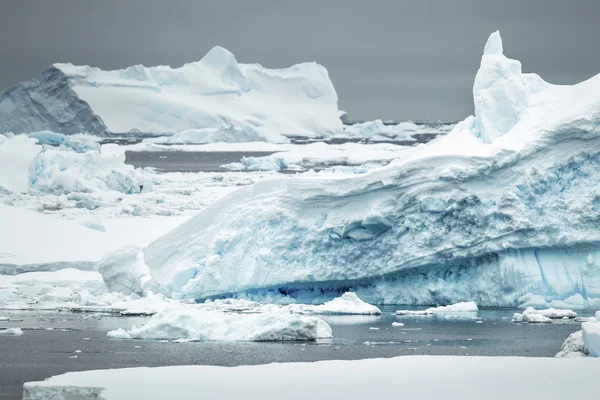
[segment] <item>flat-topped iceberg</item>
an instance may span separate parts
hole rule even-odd
[[[342,131],[336,92],[325,68],[315,63],[304,63],[283,69],[268,69],[256,64],[239,64],[233,54],[221,47],[214,47],[200,61],[173,68],[168,66],[146,67],[138,65],[119,70],[105,71],[93,67],[68,64],[54,64],[34,79],[17,85],[0,93],[0,132],[26,133],[47,130],[68,134],[87,133],[98,135],[133,133],[171,134],[188,130],[205,130],[204,133],[187,134],[188,138],[215,141],[207,130],[229,127],[230,135],[236,129],[255,140],[286,140],[280,135],[321,135]],[[227,136],[216,132],[217,139]]]
[[[502,55],[500,36],[496,33],[489,38],[474,87],[476,114],[459,123],[448,135],[407,150],[387,166],[339,180],[324,176],[280,177],[235,191],[144,249],[144,256],[153,276],[170,295],[200,299],[237,293],[279,292],[294,296],[306,293],[338,295],[350,289],[368,303],[425,304],[448,304],[471,300],[482,306],[515,306],[526,293],[542,296],[545,300],[577,300],[581,308],[600,305],[600,236],[597,227],[600,216],[600,197],[597,190],[600,172],[600,75],[573,86],[548,85],[535,75],[521,74],[519,63]]]

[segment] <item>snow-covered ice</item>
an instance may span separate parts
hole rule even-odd
[[[54,64],[35,78],[8,89],[0,94],[0,132],[11,131],[18,133],[48,130],[67,134],[86,133],[101,135],[116,133],[143,133],[168,134],[193,129],[219,129],[226,125],[245,132],[252,130],[268,140],[273,137],[281,138],[281,134],[312,136],[342,131],[341,114],[337,106],[337,95],[325,68],[313,62],[300,64],[284,69],[268,69],[256,64],[240,64],[228,50],[216,46],[200,60],[175,68],[160,66],[148,68],[138,65],[115,71],[103,71],[97,68],[67,64]],[[218,133],[216,137],[223,139],[228,136]]]
[[[347,292],[341,296],[325,303],[321,305],[312,306],[310,305],[301,306],[298,311],[304,313],[339,315],[381,315],[381,310],[377,307],[362,301],[355,293]]]
[[[108,332],[108,338],[132,339],[204,341],[273,341],[292,340],[315,340],[319,338],[329,338],[333,335],[331,329],[327,323],[319,318],[290,313],[286,310],[275,310],[258,314],[230,314],[218,311],[207,311],[191,305],[178,305],[166,309],[154,315],[142,327],[133,327],[127,331],[120,329]]]
[[[598,360],[592,359],[528,358],[524,357],[492,357],[404,356],[393,358],[323,361],[312,363],[289,363],[231,367],[207,366],[177,366],[154,368],[138,368],[72,372],[50,378],[44,381],[24,383],[23,400],[62,399],[75,398],[82,399],[129,400],[133,397],[147,399],[188,399],[201,393],[203,397],[225,399],[253,398],[279,398],[284,393],[287,399],[303,399],[307,397],[307,382],[316,389],[309,394],[314,399],[334,399],[360,400],[373,397],[373,393],[397,393],[409,398],[433,398],[465,399],[482,396],[489,400],[504,400],[516,397],[526,399],[559,399],[563,398],[592,399],[596,395]],[[565,377],[577,377],[577,384],[565,384]]]
[[[179,296],[199,299],[250,291],[255,294],[281,291],[303,294],[309,284],[312,293],[352,290],[368,303],[417,304],[429,305],[473,301],[482,306],[517,306],[525,294],[541,295],[553,308],[593,308],[600,297],[600,236],[594,222],[600,212],[596,191],[600,153],[600,76],[570,87],[546,84],[536,75],[521,73],[519,63],[501,54],[500,37],[496,33],[490,37],[473,90],[477,114],[457,124],[451,133],[426,144],[408,148],[387,166],[340,179],[329,176],[279,177],[242,188],[223,198],[144,249],[145,260],[156,280]],[[174,271],[186,271],[188,282],[173,281]]]
[[[449,314],[472,313],[476,313],[479,309],[475,302],[462,302],[445,306],[432,307],[422,310],[397,310],[396,315],[400,316],[407,315],[411,316],[418,315]]]
[[[577,313],[571,310],[563,310],[551,308],[547,309],[543,309],[539,310],[532,307],[527,307],[523,313],[515,313],[513,316],[512,322],[519,322],[540,323],[548,323],[552,322],[552,319],[573,319],[577,317]]]

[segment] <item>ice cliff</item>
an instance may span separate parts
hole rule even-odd
[[[256,130],[268,139],[272,134],[303,135],[324,134],[343,130],[337,105],[337,95],[325,68],[315,63],[303,63],[284,69],[268,69],[256,64],[239,64],[233,54],[221,47],[215,47],[200,61],[186,64],[179,68],[160,66],[148,68],[138,65],[115,71],[105,71],[87,66],[75,66],[71,64],[54,64],[34,79],[17,85],[0,94],[0,132],[24,133],[47,130],[69,134],[86,133],[101,135],[132,132],[153,133],[173,133],[190,129],[208,129],[229,126]]]
[[[447,304],[462,301],[475,301],[482,306],[513,306],[529,302],[563,308],[600,307],[600,75],[573,86],[550,85],[536,75],[522,74],[520,63],[504,56],[500,35],[494,32],[488,40],[474,86],[475,114],[458,124],[449,135],[408,150],[387,166],[345,179],[310,176],[282,177],[237,190],[145,248],[144,255],[152,274],[170,295],[197,298],[243,293],[250,297],[267,291],[290,296],[313,296],[352,290],[369,303]]]

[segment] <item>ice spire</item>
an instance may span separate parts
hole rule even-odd
[[[499,31],[494,31],[489,37],[484,48],[484,55],[497,54],[503,54],[502,38],[501,37]]]

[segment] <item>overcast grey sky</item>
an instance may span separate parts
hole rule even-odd
[[[54,62],[69,62],[113,69],[136,64],[152,65],[165,64],[175,66],[200,59],[213,45],[220,45],[232,51],[240,62],[256,62],[268,67],[283,67],[303,61],[317,61],[327,68],[340,98],[340,108],[346,110],[352,119],[375,119],[458,120],[472,113],[471,87],[485,41],[492,31],[499,29],[504,40],[505,55],[522,61],[524,71],[537,73],[552,83],[572,83],[591,77],[600,71],[600,0],[422,0],[418,1],[350,0],[213,0],[109,0],[95,1],[75,0],[3,1],[0,7],[0,88],[5,88],[32,77]]]

